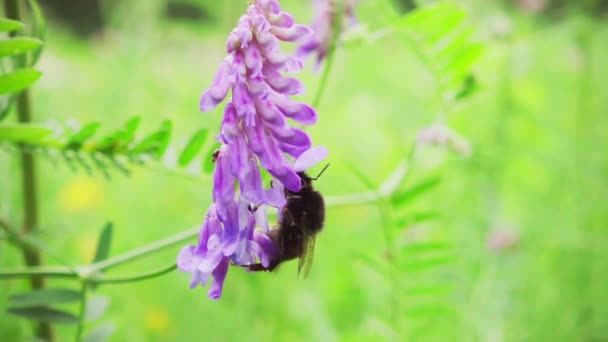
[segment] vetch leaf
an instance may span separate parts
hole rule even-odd
[[[141,121],[141,117],[139,116],[134,116],[127,121],[125,125],[125,134],[124,138],[126,142],[132,142],[135,137],[135,135],[136,131],[139,126]]]
[[[391,198],[391,202],[395,205],[402,206],[428,191],[439,184],[441,180],[440,177],[431,177],[431,178],[421,182],[401,191],[397,191]]]
[[[444,294],[448,293],[452,291],[452,287],[447,285],[439,284],[431,284],[429,285],[421,285],[413,286],[406,288],[403,292],[403,296],[432,296]]]
[[[9,296],[9,306],[20,307],[45,306],[52,304],[75,302],[80,301],[82,297],[81,292],[69,289],[45,289],[41,290],[35,290],[30,292]]]
[[[6,18],[0,18],[0,32],[10,32],[19,30],[23,28],[24,24],[18,21]]]
[[[42,42],[38,39],[27,37],[16,37],[10,39],[0,40],[0,57],[11,56],[21,54],[30,50],[38,48],[42,46]]]
[[[21,142],[25,143],[38,141],[48,136],[53,133],[52,129],[45,127],[26,124],[2,124],[0,127],[0,141]]]
[[[380,273],[385,273],[387,270],[387,262],[376,256],[361,252],[356,252],[352,256],[355,260],[359,261],[366,266]]]
[[[459,86],[463,79],[470,73],[472,65],[479,59],[483,51],[483,45],[479,44],[471,44],[458,55],[453,58],[449,64],[443,68],[443,73],[444,77],[442,81],[443,84],[448,87],[455,87]]]
[[[108,222],[101,231],[95,255],[93,262],[98,262],[106,259],[109,255],[113,232],[113,222]]]
[[[208,132],[207,129],[203,128],[196,132],[190,139],[180,154],[178,160],[178,165],[181,167],[188,165],[196,156],[199,152],[203,146],[206,140]]]
[[[88,124],[83,127],[76,133],[71,136],[68,141],[67,146],[75,145],[73,146],[79,146],[94,135],[100,127],[100,123],[96,122],[93,122]]]
[[[161,124],[161,128],[157,131],[149,135],[137,144],[132,150],[133,153],[152,153],[158,158],[162,157],[169,143],[171,135],[172,125],[171,121],[166,120]]]
[[[345,164],[352,173],[367,189],[371,191],[375,191],[377,189],[377,185],[368,177],[361,171],[359,167],[350,162],[345,162]]]
[[[101,324],[96,327],[85,337],[84,342],[104,342],[108,340],[114,333],[116,329],[115,325],[111,322]]]
[[[107,310],[109,306],[110,301],[108,297],[104,296],[93,296],[88,298],[86,307],[85,318],[88,321],[93,321],[98,319],[102,317]]]
[[[40,78],[41,72],[37,70],[29,68],[23,68],[4,75],[0,75],[0,94],[5,94],[17,92],[22,90],[28,87]]]
[[[401,263],[400,267],[402,271],[408,273],[412,272],[423,271],[442,266],[452,263],[456,261],[456,256],[452,254],[448,254],[446,255],[441,255],[423,258],[416,258],[412,260],[408,260]]]
[[[79,318],[71,313],[43,306],[36,306],[32,307],[17,308],[13,307],[7,309],[8,313],[24,318],[41,322],[57,324],[79,324]]]
[[[419,243],[410,244],[406,245],[401,248],[401,253],[406,254],[412,254],[430,252],[444,251],[453,249],[452,244],[445,242],[423,242]]]
[[[412,225],[421,223],[437,219],[441,216],[439,212],[415,212],[415,213],[398,217],[394,220],[395,226],[398,230],[402,229],[407,228]]]

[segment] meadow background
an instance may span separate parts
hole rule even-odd
[[[112,341],[248,340],[253,341],[374,341],[378,340],[441,341],[608,341],[608,209],[608,156],[606,149],[608,98],[604,85],[608,75],[608,27],[604,14],[570,2],[535,13],[517,1],[459,1],[485,50],[474,68],[477,90],[448,115],[447,124],[470,142],[472,153],[468,159],[440,148],[426,148],[415,155],[412,182],[438,176],[442,181],[410,205],[409,210],[439,212],[438,219],[398,230],[398,242],[431,241],[449,245],[455,261],[438,267],[386,277],[384,271],[363,259],[361,254],[386,258],[381,217],[376,205],[329,206],[325,229],[317,238],[314,266],[307,280],[297,279],[295,263],[286,264],[275,274],[249,274],[237,268],[230,269],[220,301],[208,300],[205,288],[188,289],[189,275],[177,272],[142,282],[99,287],[93,295],[108,297],[108,310],[99,322],[112,321],[117,326]],[[104,1],[102,11],[105,28],[81,35],[50,11],[47,38],[39,67],[44,76],[33,87],[34,118],[39,122],[100,121],[107,132],[120,128],[131,115],[142,115],[142,129],[153,129],[165,118],[173,120],[175,144],[184,143],[197,127],[219,128],[221,109],[206,114],[198,111],[199,96],[210,84],[225,51],[225,39],[247,4],[242,0],[189,2],[201,10],[201,18],[167,17],[166,7],[171,1]],[[315,186],[327,197],[367,191],[366,185],[352,172],[353,166],[377,185],[383,182],[409,151],[419,130],[433,123],[441,110],[434,77],[411,43],[400,34],[389,34],[373,42],[354,42],[339,48],[319,110],[319,123],[309,130],[315,143],[329,147],[331,166]],[[210,177],[172,172],[156,165],[132,168],[130,177],[116,172],[109,181],[100,172],[91,176],[39,157],[40,238],[72,265],[91,262],[102,225],[111,220],[115,225],[112,256],[199,225],[212,198]],[[19,159],[15,152],[0,150],[0,214],[18,223],[21,218]],[[5,313],[8,295],[28,289],[27,280],[0,281],[0,341],[26,341],[31,339],[31,324]],[[396,11],[386,0],[365,0],[357,7],[358,20],[373,32],[387,25],[386,13]],[[111,271],[114,275],[154,269],[173,261],[181,245]],[[422,281],[443,285],[411,302],[394,285],[404,286]],[[284,0],[280,3],[301,23],[308,23],[313,15],[308,1]],[[16,249],[0,240],[0,270],[21,265],[21,255]],[[311,103],[320,79],[309,63],[301,78],[309,91],[301,99]],[[58,341],[73,339],[73,326],[57,326]],[[408,310],[420,301],[439,304],[425,311]],[[51,279],[48,286],[72,285],[72,281]],[[495,241],[507,242],[496,248]]]

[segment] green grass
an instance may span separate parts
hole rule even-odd
[[[554,23],[513,13],[508,17],[516,29],[510,42],[488,38],[486,53],[475,69],[482,89],[449,119],[450,124],[471,142],[474,156],[467,160],[429,148],[419,155],[413,181],[440,173],[443,182],[411,209],[440,211],[440,220],[399,233],[399,240],[430,238],[453,243],[458,262],[429,272],[393,275],[403,285],[438,281],[454,290],[429,296],[428,301],[448,303],[450,311],[437,310],[415,317],[406,313],[418,303],[391,299],[391,282],[380,272],[354,256],[362,253],[382,258],[385,249],[379,212],[375,206],[330,207],[325,231],[317,239],[314,267],[306,280],[297,279],[295,263],[285,264],[277,274],[249,274],[237,268],[230,269],[221,301],[207,300],[206,289],[188,289],[189,275],[176,272],[146,282],[100,287],[96,293],[111,298],[110,308],[102,321],[112,321],[118,326],[113,341],[249,340],[328,341],[358,341],[396,339],[389,318],[392,305],[399,304],[396,320],[403,340],[442,341],[587,341],[608,339],[607,249],[606,174],[608,162],[605,152],[608,100],[605,90],[608,26],[584,17]],[[210,83],[223,53],[227,29],[162,22],[143,32],[115,30],[89,41],[80,41],[51,22],[48,43],[39,68],[45,73],[33,90],[35,116],[39,121],[100,120],[108,132],[118,127],[132,115],[141,115],[143,128],[154,129],[164,117],[174,120],[177,143],[184,142],[199,126],[217,130],[222,110],[200,114],[197,98]],[[392,35],[373,44],[339,51],[319,113],[319,124],[309,131],[315,143],[330,148],[332,165],[316,185],[327,196],[367,190],[349,170],[349,163],[379,184],[403,158],[419,129],[432,122],[437,110],[433,78],[400,36]],[[42,236],[61,257],[75,264],[90,261],[97,234],[109,219],[116,224],[112,256],[200,224],[211,198],[209,178],[196,181],[141,168],[128,177],[116,173],[109,182],[100,173],[92,177],[39,160]],[[0,152],[0,163],[7,166],[0,179],[0,213],[18,222],[20,215],[18,160],[15,154]],[[119,275],[155,269],[171,263],[180,247],[176,247],[111,272]],[[26,340],[31,330],[29,324],[0,312],[0,341]],[[487,249],[487,234],[496,229],[514,230],[520,239],[514,248],[498,253]],[[0,308],[4,313],[7,295],[27,289],[26,281],[0,282]],[[20,256],[12,246],[0,245],[0,267],[21,265]],[[306,71],[302,76],[308,91],[303,100],[312,100],[320,75]],[[582,49],[577,36],[581,26],[588,24],[591,49]],[[484,34],[492,24],[487,15],[474,20]],[[60,340],[72,339],[74,327],[59,327]],[[70,284],[52,280],[50,286]],[[491,15],[498,10],[483,8]]]

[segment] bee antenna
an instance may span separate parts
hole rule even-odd
[[[312,178],[310,179],[316,181],[325,171],[328,167],[329,167],[330,163],[326,164],[325,166],[319,173],[315,178]]]

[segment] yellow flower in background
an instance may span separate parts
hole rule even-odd
[[[154,333],[160,335],[166,335],[169,331],[171,324],[169,313],[162,307],[155,306],[157,307],[151,307],[146,310],[144,316],[144,323],[146,330]]]
[[[93,208],[99,205],[103,199],[103,187],[101,181],[90,177],[76,177],[61,189],[59,195],[59,202],[64,211],[71,213]]]

